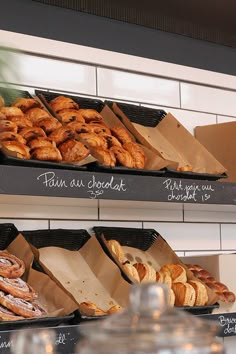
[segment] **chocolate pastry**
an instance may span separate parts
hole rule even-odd
[[[15,313],[16,314],[24,317],[27,318],[39,317],[43,315],[44,313],[40,307],[36,304],[31,303],[23,299],[18,298],[13,296],[9,294],[7,294],[2,291],[0,291],[0,304],[4,306]]]
[[[75,137],[75,133],[73,129],[72,129],[67,126],[63,126],[53,131],[49,136],[50,139],[56,143],[56,145],[60,145],[62,143],[67,140]]]
[[[32,98],[17,98],[10,106],[17,107],[23,111],[24,112],[32,108],[39,107],[40,107],[40,104],[36,99]]]
[[[59,146],[59,149],[61,153],[62,157],[64,161],[73,162],[80,161],[89,155],[90,151],[80,142],[73,139],[70,139],[66,141]]]
[[[8,118],[15,116],[20,117],[24,117],[24,113],[19,108],[15,107],[2,107],[1,109],[0,107],[0,112],[2,113]]]
[[[60,152],[56,147],[52,146],[43,146],[45,147],[40,147],[33,150],[31,156],[32,159],[44,161],[49,161],[58,162],[62,161],[62,157]]]
[[[36,293],[35,292],[29,284],[28,284],[20,278],[16,278],[12,279],[6,278],[0,276],[0,290],[1,290],[16,297],[26,300],[30,300],[31,301],[37,297]]]
[[[103,118],[96,110],[92,109],[80,109],[79,111],[80,115],[84,118],[86,123],[89,123],[91,121],[102,121],[103,119]]]
[[[114,167],[116,164],[116,159],[114,154],[110,150],[104,149],[100,147],[95,148],[97,149],[92,149],[91,154],[97,159],[100,164],[105,166]]]
[[[127,143],[132,142],[131,136],[130,135],[126,129],[122,127],[118,126],[116,127],[111,128],[112,135],[113,135],[123,144]]]
[[[1,112],[0,113],[0,120],[6,120],[7,119],[5,114]]]
[[[61,127],[62,126],[60,122],[55,118],[51,117],[47,118],[44,118],[40,120],[37,121],[34,125],[41,128],[45,131],[46,134],[50,134],[51,133],[55,130]]]
[[[58,114],[62,123],[65,124],[71,123],[72,122],[76,122],[85,123],[85,119],[83,117],[79,112],[78,110],[74,109],[62,109]]]
[[[91,130],[88,124],[77,122],[76,121],[74,122],[68,123],[66,126],[66,127],[71,129],[75,132],[79,134],[82,133],[87,133],[91,132]]]
[[[57,113],[65,109],[79,109],[79,105],[71,98],[70,98],[63,96],[57,96],[57,97],[52,100],[51,100],[49,104],[52,109]]]
[[[97,147],[101,147],[105,149],[107,148],[107,144],[106,139],[105,139],[101,136],[97,134],[93,133],[82,133],[79,135],[79,139],[86,145],[88,145],[88,147],[96,148]]]
[[[20,135],[28,142],[33,139],[40,137],[42,137],[46,138],[46,134],[45,134],[44,130],[38,127],[26,127],[28,128],[24,128],[20,131]]]
[[[13,122],[12,122],[9,120],[0,120],[0,132],[6,132],[6,131],[10,132],[17,133],[17,125]]]
[[[30,155],[29,148],[25,145],[17,141],[4,141],[0,143],[4,148],[12,152],[14,152],[17,158],[26,159],[30,159]]]
[[[30,147],[31,151],[38,148],[45,147],[56,147],[56,144],[52,141],[47,138],[43,137],[38,137],[40,138],[36,138],[29,141],[28,146]]]
[[[122,146],[118,139],[111,135],[107,134],[102,134],[103,138],[105,138],[107,142],[107,145],[108,149],[112,147],[112,146],[116,146],[120,147]]]
[[[4,132],[0,133],[0,141],[17,141],[21,143],[22,144],[26,144],[26,140],[19,134],[11,132]]]
[[[12,255],[5,251],[0,251],[0,276],[12,279],[12,278],[16,278],[20,277],[24,274],[25,270],[25,266],[23,261],[13,255]]]
[[[9,119],[10,121],[15,123],[17,126],[18,130],[22,129],[26,127],[31,127],[33,126],[32,122],[28,119],[24,117],[10,117]]]
[[[99,124],[100,123],[96,124],[88,124],[88,128],[90,131],[90,132],[98,134],[106,134],[111,135],[111,132],[109,128],[103,124]]]
[[[129,152],[124,149],[121,147],[116,146],[112,146],[110,149],[110,153],[111,152],[114,154],[117,161],[120,165],[130,168],[133,168],[134,166],[134,161],[132,157]]]
[[[25,114],[25,118],[29,119],[32,123],[34,125],[40,120],[46,118],[50,118],[50,114],[45,110],[40,108],[35,107],[37,108],[32,108],[28,110]]]
[[[146,157],[144,152],[140,145],[139,145],[136,143],[132,142],[128,142],[123,145],[123,148],[129,152],[133,159],[134,163],[134,168],[140,169],[144,169],[146,160]]]

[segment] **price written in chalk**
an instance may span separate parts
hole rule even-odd
[[[72,178],[72,180],[69,176],[65,179],[58,177],[55,172],[50,171],[45,173],[41,174],[37,177],[37,181],[47,188],[52,189],[74,189],[85,190],[89,194],[89,198],[95,199],[102,195],[107,191],[114,191],[123,193],[127,191],[127,187],[123,178],[116,178],[113,176],[108,177],[102,181],[94,175],[91,178],[87,179],[82,178],[78,179]]]
[[[167,197],[168,201],[193,202],[204,202],[202,203],[209,201],[215,190],[214,189],[211,184],[207,183],[208,184],[199,184],[196,182],[192,182],[183,184],[181,180],[172,180],[170,177],[163,182],[164,189],[168,192]]]

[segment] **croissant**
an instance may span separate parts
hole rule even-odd
[[[36,99],[32,98],[17,98],[11,105],[11,106],[20,108],[23,112],[25,112],[31,108],[40,107],[40,104]]]
[[[26,127],[31,127],[33,126],[32,122],[28,119],[24,117],[20,117],[16,116],[18,117],[14,116],[16,117],[10,117],[9,119],[10,121],[15,123],[17,125],[18,129],[18,130],[22,129]]]
[[[7,131],[17,133],[17,125],[15,123],[8,120],[0,120],[0,132],[4,132]]]
[[[107,147],[110,148],[110,147],[115,146],[121,147],[122,146],[118,139],[111,135],[107,134],[102,134],[103,138],[105,138],[107,143]]]
[[[61,153],[62,157],[64,161],[73,162],[80,161],[89,155],[90,151],[80,142],[73,139],[70,139],[66,141],[59,146],[59,149]]]
[[[51,133],[56,129],[60,128],[62,126],[60,122],[55,118],[51,117],[47,118],[44,118],[38,121],[34,124],[37,128],[38,127],[42,128],[45,132],[46,134],[50,134]]]
[[[0,112],[4,114],[6,117],[7,118],[15,116],[22,117],[24,116],[24,113],[21,111],[22,110],[16,107],[2,107],[1,109],[0,107]]]
[[[68,139],[74,138],[75,136],[75,132],[71,129],[66,126],[61,126],[63,127],[58,128],[52,132],[49,136],[50,139],[56,143],[56,145],[59,145]]]
[[[58,115],[59,115],[61,122],[65,124],[72,122],[76,122],[85,123],[85,119],[83,117],[79,112],[78,110],[74,109],[64,109],[60,111]]]
[[[50,117],[49,113],[47,111],[40,108],[30,108],[25,114],[25,118],[29,119],[32,123],[34,125],[38,121],[44,118],[46,118]]]
[[[95,148],[97,149],[92,149],[92,154],[98,161],[101,165],[105,166],[114,167],[116,164],[116,159],[114,155],[110,150],[104,149],[100,147]]]
[[[123,148],[129,152],[133,159],[134,163],[134,167],[139,169],[143,169],[145,167],[146,157],[144,152],[140,145],[139,145],[136,143],[132,142],[128,142],[123,145]]]
[[[50,146],[43,146],[45,147],[41,147],[34,149],[31,155],[32,159],[47,161],[51,161],[58,162],[62,161],[62,157],[60,152],[56,147]]]
[[[98,147],[107,148],[107,143],[105,139],[101,136],[98,135],[94,133],[82,133],[79,135],[79,139],[86,145],[88,145],[88,147],[92,147],[94,148]]]
[[[46,135],[44,131],[41,128],[37,127],[27,127],[22,129],[19,134],[28,142],[32,139],[39,137],[46,137]]]
[[[56,147],[55,143],[44,137],[39,137],[29,141],[28,146],[30,147],[31,151],[38,148],[45,147]]]
[[[26,144],[26,140],[19,134],[11,132],[4,132],[0,133],[0,141],[17,141],[21,143],[22,144]]]
[[[124,149],[121,147],[116,146],[112,146],[110,149],[110,153],[111,152],[115,155],[117,162],[121,165],[129,168],[133,168],[134,166],[134,161],[132,157],[129,152]]]
[[[29,159],[30,157],[29,148],[21,143],[17,141],[4,141],[1,143],[3,147],[4,147],[8,150],[15,153],[16,155],[16,157],[23,159]]]
[[[132,142],[132,141],[131,137],[126,129],[122,127],[118,126],[116,127],[111,128],[111,131],[114,136],[123,144],[130,142]]]
[[[52,109],[57,113],[64,109],[79,109],[79,105],[72,99],[64,96],[57,96],[57,97],[52,100],[51,100],[49,104]]]
[[[92,109],[80,109],[79,111],[80,115],[84,118],[86,123],[89,123],[91,120],[96,121],[102,121],[103,119],[103,118],[96,110]]]

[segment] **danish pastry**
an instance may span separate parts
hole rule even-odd
[[[52,118],[45,118],[37,121],[34,125],[41,128],[45,131],[46,134],[50,134],[51,133],[55,130],[61,127],[62,126],[60,122],[55,118],[51,117]]]
[[[5,307],[1,305],[0,306],[0,320],[7,321],[13,321],[25,319],[23,317],[19,316],[18,316],[11,311]]]
[[[18,278],[20,277],[24,274],[25,270],[25,266],[23,261],[13,255],[9,254],[9,253],[4,251],[0,251],[0,276],[8,278]]]
[[[72,99],[68,97],[62,96],[57,96],[57,97],[52,100],[51,100],[49,104],[52,109],[57,113],[61,111],[61,110],[68,109],[79,109],[79,105]]]
[[[32,123],[34,125],[40,120],[45,118],[49,118],[50,116],[48,112],[46,110],[39,108],[35,107],[37,108],[32,108],[28,110],[25,114],[25,118],[29,119]]]
[[[42,128],[36,127],[26,127],[28,128],[24,128],[20,131],[20,135],[28,142],[33,139],[40,137],[42,137],[46,138],[46,135]]]
[[[133,265],[129,263],[125,263],[122,267],[124,271],[128,276],[134,283],[140,283],[140,279],[139,274],[137,270]]]
[[[32,122],[28,119],[24,117],[10,117],[9,119],[10,121],[15,123],[17,126],[18,130],[22,129],[26,127],[31,127],[33,126]]]
[[[135,263],[134,266],[139,274],[140,282],[155,282],[156,280],[156,272],[154,268],[148,264],[144,263]]]
[[[35,292],[30,285],[29,285],[24,281],[20,278],[8,279],[10,278],[4,278],[0,275],[0,290],[1,290],[14,296],[25,300],[29,300],[31,301],[37,297],[36,293]]]
[[[114,155],[118,163],[123,166],[130,168],[133,168],[134,166],[134,161],[132,157],[129,152],[124,149],[121,147],[116,146],[112,146],[110,149],[110,153],[111,151]]]
[[[50,146],[43,146],[45,147],[41,147],[34,149],[31,155],[31,158],[36,160],[47,161],[58,162],[62,161],[62,157],[60,152],[56,147]]]
[[[189,284],[194,288],[196,296],[194,305],[197,306],[204,306],[207,304],[208,300],[208,295],[207,291],[206,286],[204,286],[201,282],[197,281],[195,281],[191,280],[190,282],[189,280]]]
[[[62,157],[64,161],[73,162],[80,161],[89,155],[90,151],[80,142],[73,139],[70,139],[66,141],[59,146],[59,149],[61,153]]]
[[[29,141],[28,146],[30,147],[31,151],[38,148],[45,147],[56,147],[56,144],[52,141],[49,140],[49,139],[42,137],[38,137],[40,138],[36,138]]]
[[[4,306],[18,315],[27,318],[39,317],[43,315],[44,312],[42,311],[38,305],[29,302],[23,299],[18,298],[13,296],[9,294],[7,294],[2,291],[0,291],[0,304]]]
[[[132,142],[131,136],[130,135],[126,129],[122,127],[116,126],[118,127],[115,127],[111,128],[112,135],[113,135],[123,144],[127,143]]]
[[[15,153],[16,155],[16,157],[23,159],[30,159],[30,153],[29,148],[25,145],[17,141],[4,141],[1,143],[3,147],[10,151]]]
[[[26,144],[26,140],[19,134],[11,132],[3,132],[1,133],[0,134],[0,141],[17,141],[22,144]]]
[[[92,154],[98,161],[101,165],[105,166],[114,167],[116,164],[116,160],[115,155],[111,151],[104,149],[100,147],[97,148],[92,150]]]
[[[96,110],[92,109],[79,109],[79,111],[80,115],[84,118],[86,123],[89,123],[91,121],[102,121],[103,119],[103,118]]]
[[[88,145],[88,147],[96,148],[97,147],[101,147],[105,149],[107,148],[107,143],[106,139],[102,138],[104,137],[94,133],[82,133],[79,135],[79,139],[86,145]]]
[[[114,240],[107,240],[106,243],[108,248],[112,254],[118,261],[118,262],[122,264],[127,260],[123,251],[122,247],[118,241]]]
[[[106,313],[95,305],[94,303],[90,302],[83,302],[79,304],[79,310],[82,315],[93,316],[97,316],[106,315]]]
[[[40,107],[40,104],[36,99],[32,98],[17,98],[10,106],[17,107],[23,111],[24,112],[32,108],[39,107]]]
[[[175,306],[194,306],[196,298],[196,294],[194,288],[189,284],[188,283],[176,282],[177,283],[173,283],[172,288],[175,294]]]
[[[122,146],[118,139],[111,135],[107,134],[102,134],[103,138],[106,139],[108,149],[112,147],[112,146],[116,146],[120,147]]]
[[[163,266],[162,266],[160,270],[161,272],[165,272],[169,273],[172,279],[173,283],[178,282],[183,282],[183,283],[187,282],[187,277],[186,270],[181,265],[177,264],[167,264]]]
[[[0,107],[0,112],[4,114],[6,117],[7,118],[14,117],[12,116],[23,117],[24,115],[25,114],[21,111],[22,110],[16,107],[2,107],[1,109]]]
[[[62,109],[58,114],[60,119],[63,124],[67,124],[71,122],[76,122],[85,123],[85,120],[78,110],[74,109]]]
[[[56,143],[56,145],[59,145],[65,141],[69,139],[71,139],[75,137],[75,132],[70,128],[66,126],[61,126],[63,127],[58,128],[52,132],[49,136],[50,139]]]
[[[6,132],[6,131],[10,132],[17,133],[17,125],[13,122],[12,122],[9,120],[0,120],[0,132]]]
[[[146,161],[146,157],[144,152],[140,145],[139,145],[136,143],[132,142],[128,142],[123,145],[123,148],[128,151],[133,159],[134,163],[134,167],[138,169],[144,169]]]
[[[123,308],[119,305],[115,305],[111,307],[107,312],[108,314],[112,314],[116,313],[121,312]]]

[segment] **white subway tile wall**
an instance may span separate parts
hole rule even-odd
[[[217,115],[217,123],[220,123],[218,124],[223,123],[232,122],[236,123],[236,114],[235,112],[235,117],[229,117],[225,116]]]

